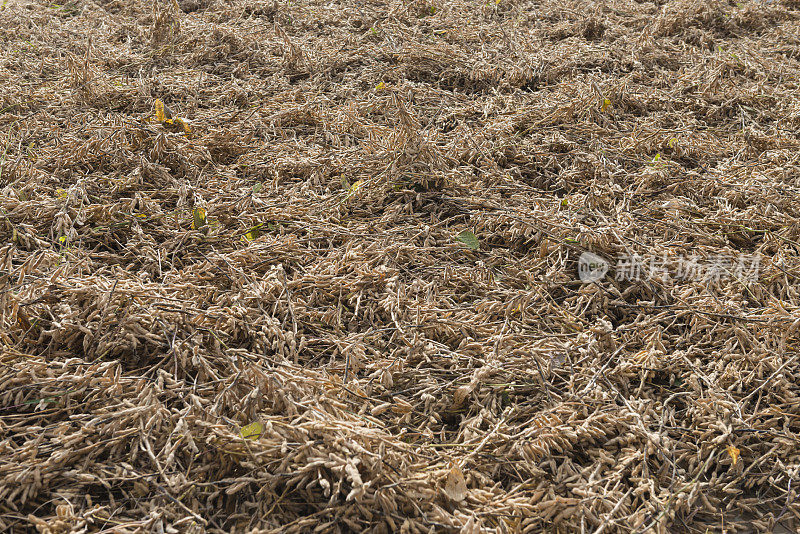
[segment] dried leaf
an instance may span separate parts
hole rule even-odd
[[[455,394],[454,392],[453,408],[456,409],[461,407],[474,389],[472,385],[465,385],[456,389]]]
[[[448,497],[454,501],[459,502],[463,501],[466,497],[468,490],[465,478],[460,468],[455,466],[449,470],[444,487],[444,492]]]

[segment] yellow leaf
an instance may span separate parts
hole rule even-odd
[[[732,445],[728,445],[726,450],[727,450],[728,455],[730,456],[732,460],[732,464],[735,465],[737,464],[739,456],[740,456],[740,449]]]
[[[191,134],[191,130],[188,124],[188,121],[180,117],[173,120],[174,124],[176,124],[181,127],[182,131],[187,135]]]
[[[244,235],[246,240],[251,241],[261,236],[262,232],[261,230],[265,223],[259,223],[253,227],[248,230]]]
[[[167,114],[168,108],[165,108],[164,104],[160,99],[156,99],[154,103],[155,117],[158,122],[166,122],[170,118]]]
[[[240,431],[241,436],[245,439],[256,440],[259,438],[264,431],[264,428],[262,424],[258,422],[253,422],[241,428]]]
[[[349,187],[348,192],[345,198],[345,200],[349,199],[353,196],[359,191],[363,184],[363,180],[358,180],[353,185]]]
[[[382,81],[376,86],[375,90],[378,91],[382,91],[386,89],[386,84]]]
[[[56,193],[57,197],[61,200],[63,200],[67,198],[68,194],[63,188],[58,188],[57,190],[56,188]]]
[[[675,138],[670,138],[668,142],[668,147],[672,149],[673,148],[674,148],[677,142],[677,139]]]
[[[196,230],[202,228],[207,224],[206,215],[206,209],[198,207],[193,210],[192,214],[193,216],[192,229]]]
[[[612,103],[611,102],[608,98],[604,98],[602,103],[601,106],[601,112],[606,112],[606,110],[610,107]]]

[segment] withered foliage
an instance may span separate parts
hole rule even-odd
[[[624,0],[457,1],[70,0],[65,3],[6,0],[0,14],[0,531],[81,532],[716,532],[798,528],[800,479],[800,333],[800,136],[800,4],[795,0]],[[633,254],[656,259],[738,257],[761,258],[755,276],[618,277],[615,259]],[[597,284],[579,281],[578,257],[586,251],[613,262],[611,271]],[[185,123],[154,120],[157,99]]]

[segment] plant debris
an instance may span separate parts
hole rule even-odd
[[[795,0],[536,1],[444,2],[412,0],[349,2],[221,0],[78,0],[65,4],[8,0],[0,12],[0,532],[582,532],[765,531],[800,527],[800,349],[800,209],[800,4]],[[685,266],[684,277],[658,275],[647,263],[638,277],[625,277],[622,255]],[[739,257],[759,258],[757,269],[698,276],[698,266]],[[592,259],[591,281],[578,278],[583,253]]]

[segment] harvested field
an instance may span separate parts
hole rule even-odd
[[[795,531],[800,527],[800,206],[800,3],[796,0],[546,0],[321,2],[313,0],[71,0],[63,4],[24,0],[4,0],[0,13],[0,531],[52,533],[109,532],[548,532],[615,533]]]

